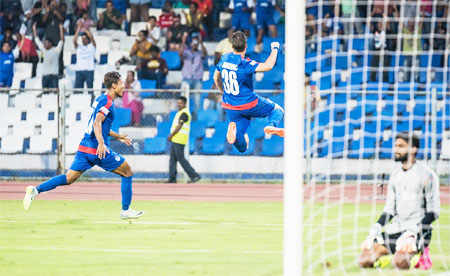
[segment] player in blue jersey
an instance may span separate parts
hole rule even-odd
[[[265,134],[273,134],[284,137],[284,129],[277,127],[282,119],[284,114],[284,110],[280,106],[265,98],[258,96],[253,89],[253,76],[255,72],[261,72],[270,71],[276,62],[279,45],[278,41],[271,44],[272,51],[270,55],[264,63],[259,63],[255,61],[244,58],[247,47],[247,38],[243,32],[239,31],[232,34],[231,41],[234,52],[222,55],[221,59],[217,65],[214,76],[214,80],[216,85],[223,95],[222,107],[226,110],[228,120],[230,121],[227,134],[227,141],[232,144],[241,152],[246,151],[248,146],[248,138],[247,131],[252,117],[268,117],[268,125],[264,128]]]
[[[110,72],[104,75],[104,82],[107,89],[106,93],[99,96],[93,103],[87,129],[85,135],[80,144],[73,162],[69,170],[65,174],[54,177],[38,186],[28,186],[26,190],[26,194],[23,201],[24,209],[28,210],[34,198],[40,193],[55,189],[57,186],[73,184],[85,171],[97,165],[107,171],[115,173],[122,176],[121,186],[122,200],[122,204],[121,219],[134,219],[143,215],[144,211],[135,211],[128,208],[131,203],[132,193],[132,177],[133,173],[129,165],[122,156],[116,153],[112,152],[109,146],[109,136],[117,139],[130,147],[132,140],[125,135],[118,134],[110,129],[115,117],[115,113],[114,100],[118,97],[122,97],[124,85],[118,72]]]

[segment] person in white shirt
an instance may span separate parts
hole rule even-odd
[[[77,27],[76,32],[73,39],[74,46],[76,49],[76,75],[74,88],[84,88],[84,82],[86,82],[87,88],[93,88],[94,73],[95,65],[94,61],[95,59],[96,47],[96,43],[92,34],[87,28],[86,32],[82,34],[82,43],[80,46],[78,43],[78,36],[80,32],[82,26],[80,23]]]
[[[157,45],[161,37],[161,30],[159,26],[157,24],[157,20],[155,16],[150,16],[148,23],[146,27],[149,34],[148,39],[148,41],[152,43],[152,45]]]
[[[33,36],[36,44],[39,49],[43,52],[44,60],[43,65],[42,88],[58,88],[59,61],[59,57],[63,47],[64,39],[64,34],[63,25],[59,24],[60,35],[61,39],[55,47],[54,47],[52,39],[46,37],[43,44],[37,35],[36,26],[36,22],[33,25]]]
[[[432,222],[438,219],[440,211],[440,194],[439,179],[435,172],[425,164],[416,160],[416,156],[420,146],[419,137],[412,133],[402,132],[397,134],[395,142],[395,161],[401,162],[390,175],[385,207],[377,223],[372,226],[367,237],[361,246],[362,252],[358,260],[359,266],[365,268],[383,267],[391,263],[398,269],[409,269],[413,267],[423,269],[430,269],[432,264],[429,254],[429,246],[432,235]],[[388,255],[394,254],[392,260]],[[384,232],[381,231],[384,226]]]

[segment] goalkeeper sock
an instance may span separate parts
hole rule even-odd
[[[36,188],[39,193],[44,192],[55,189],[57,186],[62,185],[66,185],[67,183],[67,178],[65,174],[63,175],[56,176],[43,183],[36,187]]]
[[[132,177],[122,177],[121,185],[122,203],[122,210],[128,210],[131,203],[132,195]]]
[[[385,256],[381,256],[373,265],[373,268],[383,268],[387,266],[391,263],[391,260],[392,256],[390,255],[383,255]]]

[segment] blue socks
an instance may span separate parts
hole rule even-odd
[[[64,175],[60,175],[52,178],[38,186],[35,188],[37,189],[39,193],[44,192],[55,189],[57,186],[62,185],[66,185],[67,183],[67,178],[65,174]]]
[[[268,118],[268,126],[270,126],[277,127],[280,123],[284,115],[283,109],[275,108],[271,113]]]
[[[121,185],[122,203],[122,210],[128,210],[131,203],[132,195],[132,177],[122,177]]]

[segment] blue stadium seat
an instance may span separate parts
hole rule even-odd
[[[202,89],[208,90],[211,89],[214,84],[214,80],[212,79],[205,81],[202,82]]]
[[[263,138],[265,134],[264,132],[264,128],[267,124],[268,123],[251,121],[251,123],[247,131],[248,134],[250,138],[255,139],[261,139]]]
[[[262,81],[272,82],[275,83],[279,83],[283,80],[284,68],[279,67],[275,67],[270,71],[268,71],[264,73]]]
[[[228,129],[228,122],[217,121],[214,126],[214,131],[215,129],[213,136],[224,137],[225,137]]]
[[[194,137],[190,136],[189,139],[189,150],[190,154],[194,154],[197,150],[197,144],[196,146],[197,139]]]
[[[254,89],[257,90],[274,90],[274,82],[272,81],[261,81],[259,82],[254,82]]]
[[[250,138],[249,140],[249,144],[248,149],[244,152],[239,152],[236,147],[232,146],[231,148],[230,155],[238,155],[242,156],[247,155],[252,155],[254,153],[255,149],[255,139]]]
[[[116,112],[115,119],[113,124],[118,128],[123,126],[127,126],[131,124],[131,109],[129,108],[116,108]]]
[[[128,146],[119,141],[115,139],[111,139],[110,143],[110,147],[114,152],[125,155],[132,154],[134,154],[134,147],[132,146]]]
[[[351,49],[359,51],[363,51],[367,48],[368,49],[370,48],[368,40],[366,43],[364,38],[353,38],[352,43]]]
[[[356,106],[355,108],[350,111],[350,119],[354,120],[358,120],[361,119],[362,115],[362,110],[361,106]]]
[[[254,52],[254,50],[256,43],[256,37],[252,37],[252,36],[247,38],[247,54],[250,54]]]
[[[310,75],[311,75],[313,71],[316,71],[317,67],[317,63],[314,61],[309,61],[305,63],[305,73],[306,73]]]
[[[144,89],[156,89],[156,84],[157,84],[156,80],[152,80],[142,79],[140,80],[141,88]],[[141,92],[140,96],[143,98],[147,98],[151,97],[155,95],[155,92]]]
[[[161,58],[165,59],[169,70],[176,70],[180,69],[181,65],[181,60],[179,56],[178,52],[174,51],[163,51],[165,52],[161,52]]]
[[[393,140],[391,139],[384,141],[381,142],[380,153],[380,159],[391,159],[393,154]]]
[[[333,133],[332,131],[333,138],[338,138],[345,137],[346,131],[346,126],[344,125],[342,126],[333,126]]]
[[[431,66],[432,68],[441,67],[442,55],[438,54],[428,55],[430,54],[424,54],[420,55],[420,63],[419,61],[420,67],[427,67],[431,60]]]
[[[338,51],[340,46],[340,39],[335,39],[323,38],[321,42],[321,52],[324,53],[329,51],[330,50]]]
[[[376,144],[376,139],[372,137],[364,137],[364,139],[362,140],[354,140],[350,141],[348,158],[360,158],[360,154],[364,159],[372,158],[375,152]],[[361,144],[364,143],[364,145]]]
[[[318,85],[319,90],[327,90],[331,89],[332,85],[332,83],[331,76],[325,76],[320,78],[319,87]]]
[[[166,122],[161,122],[157,124],[157,137],[167,137],[170,135],[170,131],[172,123],[172,121],[164,121]]]
[[[330,118],[330,112],[328,109],[327,111],[323,111],[318,114],[318,122],[319,126],[323,126],[328,125]]]
[[[167,144],[167,139],[164,137],[155,137],[151,138],[146,138],[144,142],[144,153],[147,154],[163,154],[166,152]]]
[[[342,158],[344,154],[344,142],[338,141],[333,141],[332,144],[332,157],[335,158]]]
[[[199,139],[203,138],[205,136],[206,128],[206,124],[203,122],[196,121],[192,121],[190,127],[190,136],[195,137],[193,138]]]
[[[219,155],[224,153],[225,149],[225,137],[219,138],[221,137],[214,137],[216,136],[209,138],[204,138],[202,143],[202,147],[200,151],[201,154],[215,155]]]
[[[262,145],[262,150],[261,155],[264,156],[280,156],[283,154],[284,148],[284,139],[280,137],[274,135],[269,139],[264,139]]]
[[[347,69],[348,67],[348,58],[347,53],[342,54],[338,55],[337,54],[335,63],[336,65],[336,69]]]
[[[197,114],[197,120],[206,124],[206,127],[213,127],[214,125],[218,120],[219,115],[217,110],[199,110]]]

